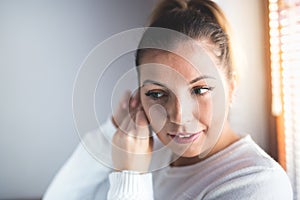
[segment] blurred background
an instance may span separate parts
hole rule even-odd
[[[47,1],[29,0],[25,1],[11,0],[0,0],[0,156],[0,199],[40,199],[50,183],[54,176],[79,143],[72,112],[72,94],[74,81],[81,64],[92,49],[101,42],[114,34],[130,29],[144,26],[156,0],[79,0]],[[239,85],[230,117],[230,121],[234,129],[241,134],[251,134],[254,140],[274,158],[278,160],[276,120],[271,114],[271,75],[269,45],[269,29],[268,0],[228,0],[218,1],[225,12],[232,26],[234,40],[238,50],[238,57]],[[100,122],[111,114],[108,107],[101,112]],[[133,66],[133,56],[129,57],[122,62],[118,62],[120,66],[126,63]],[[119,73],[117,66],[111,74]],[[102,101],[109,101],[109,98],[103,98]]]

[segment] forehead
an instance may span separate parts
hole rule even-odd
[[[159,50],[150,50],[143,55],[140,61],[139,72],[140,70],[140,80],[155,78],[169,79],[175,81],[179,81],[179,79],[185,79],[185,81],[189,81],[197,77],[202,76],[210,76],[214,77],[213,74],[216,69],[216,65],[210,54],[206,51],[202,49],[188,48],[184,48],[182,47],[170,52]]]

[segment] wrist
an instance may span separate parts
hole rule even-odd
[[[139,172],[124,170],[125,171],[116,172],[112,172],[109,176],[109,181],[111,185],[113,191],[124,191],[130,191],[134,193],[144,193],[144,194],[149,192],[152,193],[152,175],[151,173],[147,173],[141,174]]]

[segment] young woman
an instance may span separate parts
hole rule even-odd
[[[153,13],[149,27],[153,27],[155,31],[150,28],[145,32],[136,55],[136,62],[139,80],[139,90],[132,98],[128,92],[120,105],[129,102],[130,115],[126,106],[120,106],[113,118],[113,122],[117,129],[113,137],[112,158],[115,170],[111,171],[87,158],[88,156],[81,147],[76,152],[60,173],[46,194],[45,199],[57,198],[80,199],[204,199],[229,199],[292,199],[292,190],[288,179],[283,169],[259,147],[255,144],[249,135],[242,137],[237,134],[230,128],[227,118],[235,87],[235,81],[230,42],[226,19],[219,7],[213,2],[209,0],[166,0],[159,3]],[[168,161],[168,166],[159,165],[152,168],[154,159],[153,146],[153,140],[156,136],[162,144],[172,151],[172,157],[158,157]],[[69,170],[77,169],[76,177],[63,179]],[[161,34],[157,34],[157,30],[171,30],[170,34]],[[58,187],[63,183],[71,182],[72,186],[64,186]],[[77,183],[78,179],[84,180],[84,184]],[[148,48],[154,44],[157,48]]]

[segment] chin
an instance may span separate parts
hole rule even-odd
[[[180,157],[183,157],[190,158],[198,156],[202,153],[201,149],[202,148],[197,145],[195,146],[197,147],[193,147],[193,143],[192,145],[182,145],[174,144],[174,143],[170,145],[170,143],[166,144],[168,145],[165,144],[174,154]]]
[[[201,153],[201,151],[199,150],[197,151],[188,149],[182,152],[181,150],[181,152],[177,150],[173,150],[173,154],[174,153],[178,156],[188,158],[192,158],[200,155]]]
[[[188,152],[181,155],[183,156],[180,157],[191,158],[201,155],[199,154],[202,152],[197,153],[193,152],[193,153]]]

